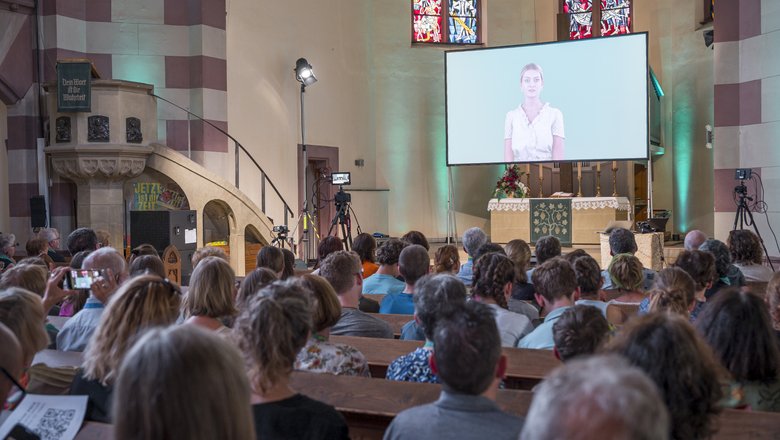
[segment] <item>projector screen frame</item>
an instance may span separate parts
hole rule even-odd
[[[575,40],[553,41],[488,47],[472,47],[444,50],[445,108],[445,154],[447,167],[464,166],[497,165],[559,163],[628,161],[647,162],[651,159],[650,136],[650,127],[649,88],[648,79],[650,73],[648,31],[618,35]],[[552,160],[500,162],[451,163],[449,151],[449,118],[448,93],[447,56],[452,53],[462,52],[483,51],[521,47],[548,45],[580,44],[584,42],[590,42],[606,38],[613,39],[644,35],[645,55],[644,59],[645,67],[645,91],[644,95],[645,103],[645,157],[619,158],[592,158],[585,160],[579,159]]]

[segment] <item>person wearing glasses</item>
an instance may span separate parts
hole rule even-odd
[[[15,262],[13,258],[15,254],[16,248],[18,245],[14,234],[4,234],[0,233],[0,274],[6,270],[14,266]]]
[[[56,228],[46,228],[39,231],[38,237],[47,241],[48,245],[47,253],[48,257],[52,259],[53,262],[57,263],[61,263],[65,262],[65,258],[57,252],[59,251],[61,244],[61,239],[60,234]]]
[[[72,395],[89,395],[86,419],[106,423],[111,423],[111,398],[113,391],[113,385],[118,374],[119,366],[134,342],[143,331],[155,327],[165,327],[173,324],[178,316],[181,302],[181,294],[179,287],[167,280],[154,275],[141,275],[130,280],[116,293],[105,309],[97,329],[89,343],[84,355],[84,362],[75,379],[70,391]]]

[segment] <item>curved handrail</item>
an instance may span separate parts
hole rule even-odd
[[[246,150],[240,142],[227,132],[213,123],[177,104],[152,92],[150,95],[156,98],[166,102],[182,110],[188,114],[207,124],[221,133],[234,142],[237,147],[247,155],[247,156],[255,166],[262,173],[263,182],[267,181],[284,205],[285,213],[285,224],[287,224],[287,219],[286,215],[289,211],[290,216],[294,217],[295,214],[290,207],[290,205],[285,199],[272,181],[267,177],[268,175],[248,150]],[[236,177],[235,184],[236,188],[239,188],[238,176],[238,154],[236,160]],[[262,211],[265,212],[265,205],[263,201]]]

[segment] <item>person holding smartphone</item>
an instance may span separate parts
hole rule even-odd
[[[521,105],[507,113],[505,118],[504,157],[505,162],[554,161],[564,160],[564,124],[562,112],[541,100],[541,94],[544,87],[544,78],[542,68],[533,62],[523,67],[520,73],[520,87],[524,97]]]

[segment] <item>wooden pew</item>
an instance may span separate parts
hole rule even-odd
[[[414,319],[414,315],[396,314],[390,314],[372,313],[368,314],[389,323],[395,337],[399,339],[401,332],[401,328],[408,322]]]
[[[381,304],[382,301],[385,295],[386,294],[362,294],[363,296],[367,298],[375,301]]]
[[[430,403],[438,399],[440,389],[440,385],[373,380],[369,378],[353,377],[300,372],[294,372],[289,385],[295,390],[305,395],[333,406],[344,415],[350,429],[350,435],[353,440],[381,439],[384,431],[395,415],[404,410],[412,407]],[[780,413],[754,412],[726,410],[718,417],[717,424],[720,429],[714,436],[714,440],[761,439],[777,439],[780,432]],[[531,391],[513,390],[498,390],[497,403],[506,412],[523,417],[528,413],[533,395]]]
[[[506,387],[512,389],[523,389],[530,390],[550,372],[561,364],[550,350],[542,350],[511,348],[504,348],[502,353],[508,357],[507,376],[505,380]],[[422,345],[422,341],[411,341],[345,336],[331,336],[330,341],[350,345],[362,352],[366,358],[373,378],[384,378],[389,364],[397,358],[413,351]]]

